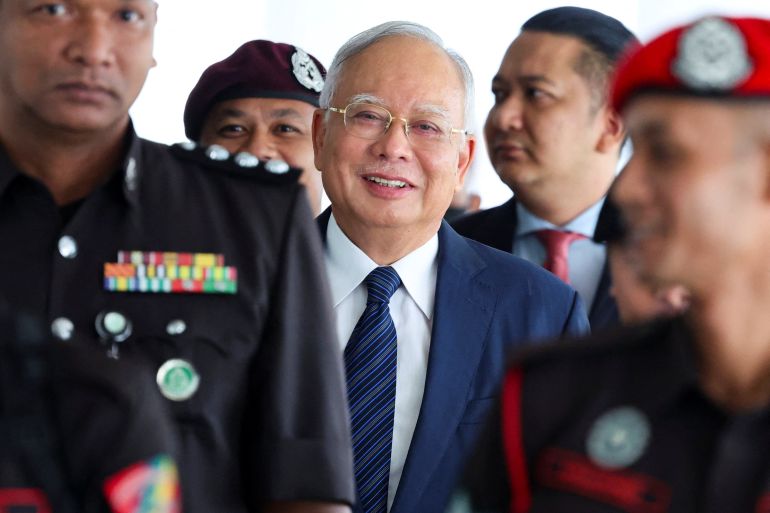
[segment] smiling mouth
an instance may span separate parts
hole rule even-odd
[[[405,188],[409,185],[403,181],[395,180],[389,180],[377,177],[365,177],[365,179],[376,184],[391,188]]]

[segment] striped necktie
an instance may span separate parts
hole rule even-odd
[[[397,335],[389,309],[389,301],[402,282],[397,273],[392,267],[377,267],[364,279],[369,291],[366,306],[355,327],[344,352],[353,444],[355,476],[359,506],[364,513],[385,513],[387,509],[388,485],[389,480],[395,404],[396,380]]]

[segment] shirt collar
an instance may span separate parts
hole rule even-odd
[[[577,233],[584,235],[588,240],[592,239],[594,234],[601,210],[606,197],[602,197],[599,201],[594,204],[563,226],[557,226],[549,222],[538,217],[525,208],[521,202],[516,202],[517,217],[518,221],[516,235],[519,236],[526,235],[539,230],[548,229],[555,229]]]
[[[331,284],[332,301],[335,307],[363,282],[367,275],[378,265],[350,240],[341,230],[332,213],[327,227],[326,240],[326,265]],[[438,234],[421,246],[391,265],[400,276],[404,288],[428,319],[432,319],[437,275]]]
[[[130,120],[127,130],[125,139],[127,150],[121,162],[119,169],[107,182],[108,186],[119,181],[123,197],[134,206],[139,206],[139,193],[143,166],[140,159],[141,148],[140,139],[136,133]],[[11,160],[4,147],[0,146],[0,196],[2,196],[10,183],[18,176],[24,175]]]
[[[132,206],[139,207],[139,196],[141,181],[143,175],[144,167],[143,163],[140,158],[141,150],[141,141],[134,130],[133,123],[129,121],[126,137],[126,144],[127,150],[120,166],[119,170],[116,174],[122,182],[121,188],[123,196]]]

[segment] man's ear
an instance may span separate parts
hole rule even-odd
[[[599,153],[619,152],[626,134],[624,124],[622,118],[619,113],[609,106],[605,106],[599,114],[603,119],[603,129],[597,142],[596,149]]]
[[[325,116],[325,111],[322,109],[316,109],[314,112],[312,122],[312,137],[314,153],[314,163],[317,170],[322,171],[320,155],[324,148],[325,138],[327,130]]]
[[[471,135],[466,136],[462,146],[460,149],[458,159],[456,190],[462,189],[464,182],[473,160],[475,154],[476,144],[475,136]]]

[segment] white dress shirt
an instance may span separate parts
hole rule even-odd
[[[587,238],[578,240],[570,245],[568,253],[569,276],[571,285],[576,289],[586,307],[589,311],[595,297],[606,259],[606,249],[604,245],[592,241],[600,213],[604,202],[604,197],[564,226],[556,226],[532,214],[520,202],[516,202],[517,216],[517,229],[514,240],[513,254],[541,266],[546,259],[546,250],[535,234],[537,230],[550,229],[575,232],[583,235]]]
[[[397,363],[394,426],[388,494],[388,511],[392,506],[421,407],[426,379],[437,275],[438,236],[434,235],[427,243],[391,265],[401,278],[402,284],[392,297],[389,306],[397,335]],[[332,214],[328,224],[326,236],[325,260],[330,280],[332,296],[336,317],[340,349],[343,353],[357,322],[364,311],[368,294],[364,280],[370,272],[378,266],[341,231]]]

